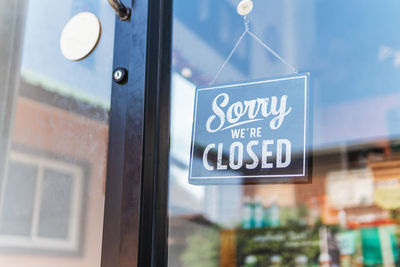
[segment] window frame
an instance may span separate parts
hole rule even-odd
[[[86,217],[89,179],[90,175],[89,164],[86,162],[47,152],[35,150],[18,145],[13,145],[9,154],[7,164],[12,160],[17,162],[33,166],[37,168],[37,179],[40,175],[43,180],[44,169],[70,173],[75,175],[73,186],[73,191],[71,199],[71,207],[73,210],[70,214],[70,221],[73,225],[69,232],[68,242],[55,240],[55,238],[33,238],[29,244],[29,239],[27,237],[19,237],[8,235],[0,235],[0,252],[9,253],[19,253],[75,257],[79,257],[83,255],[84,237],[83,233],[86,229],[85,221]],[[39,221],[40,195],[36,194],[40,189],[39,178],[36,183],[34,201],[36,202],[33,209],[38,209],[34,212],[36,215],[36,226],[38,231]],[[0,215],[1,217],[2,201],[7,180],[7,174],[0,181]],[[33,224],[35,224],[35,215],[33,215]],[[31,231],[35,226],[31,224]],[[75,215],[77,219],[71,220]],[[33,237],[32,232],[29,238]],[[8,170],[6,165],[6,174]]]

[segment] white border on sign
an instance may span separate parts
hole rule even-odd
[[[307,109],[307,99],[308,75],[302,75],[300,76],[284,78],[281,78],[270,80],[257,81],[253,82],[219,86],[203,88],[196,90],[196,98],[194,119],[192,139],[191,155],[190,168],[189,180],[208,180],[217,179],[248,178],[259,178],[266,177],[264,178],[272,177],[270,178],[279,177],[300,177],[305,176],[306,152],[306,141]],[[303,159],[303,174],[294,174],[272,175],[262,175],[240,176],[220,176],[198,177],[194,177],[192,176],[194,153],[194,143],[196,130],[197,114],[198,95],[199,91],[211,90],[229,87],[236,87],[246,85],[258,84],[288,80],[298,79],[303,77],[305,81],[304,112],[304,136]]]

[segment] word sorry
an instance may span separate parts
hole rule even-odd
[[[278,129],[282,124],[285,118],[291,111],[291,106],[286,110],[286,105],[288,96],[284,95],[281,97],[279,107],[278,104],[278,98],[275,96],[264,98],[259,98],[247,101],[238,101],[229,106],[225,114],[224,108],[228,106],[229,100],[229,95],[226,93],[222,93],[215,97],[212,103],[212,110],[214,114],[209,117],[206,123],[206,128],[209,133],[212,133],[234,127],[240,125],[256,121],[263,120],[255,118],[260,115],[265,119],[271,115],[276,117],[271,119],[269,126],[272,129]],[[247,119],[240,121],[242,117],[246,115],[247,112]],[[218,125],[217,127],[213,128],[214,121],[216,121]],[[225,126],[225,122],[231,125]]]

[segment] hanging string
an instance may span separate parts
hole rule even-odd
[[[253,33],[250,31],[247,32],[256,40],[267,50],[277,58],[283,63],[288,66],[288,67],[292,69],[293,72],[297,74],[298,72],[298,70],[290,64],[287,62],[273,50]]]
[[[224,68],[227,63],[229,62],[230,58],[231,58],[238,47],[242,39],[243,39],[247,32],[245,32],[247,31],[243,32],[239,39],[224,62],[221,66],[219,70],[217,72],[214,78],[211,83],[212,84],[214,84],[220,73]]]
[[[217,72],[210,84],[214,84],[221,72],[234,54],[245,35],[248,34],[264,47],[264,48],[278,59],[284,64],[287,66],[296,74],[298,73],[298,70],[286,61],[277,53],[270,47],[261,40],[257,35],[250,31],[249,22],[249,21],[246,16],[243,16],[245,29],[244,28],[244,32],[241,35],[231,51]]]

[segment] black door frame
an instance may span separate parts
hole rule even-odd
[[[126,5],[132,9],[131,20],[123,21],[116,17],[114,53],[114,68],[126,68],[128,77],[124,83],[113,82],[112,88],[109,142],[102,255],[101,267],[167,266],[167,240],[168,176],[170,85],[172,23],[172,0],[131,0]]]

